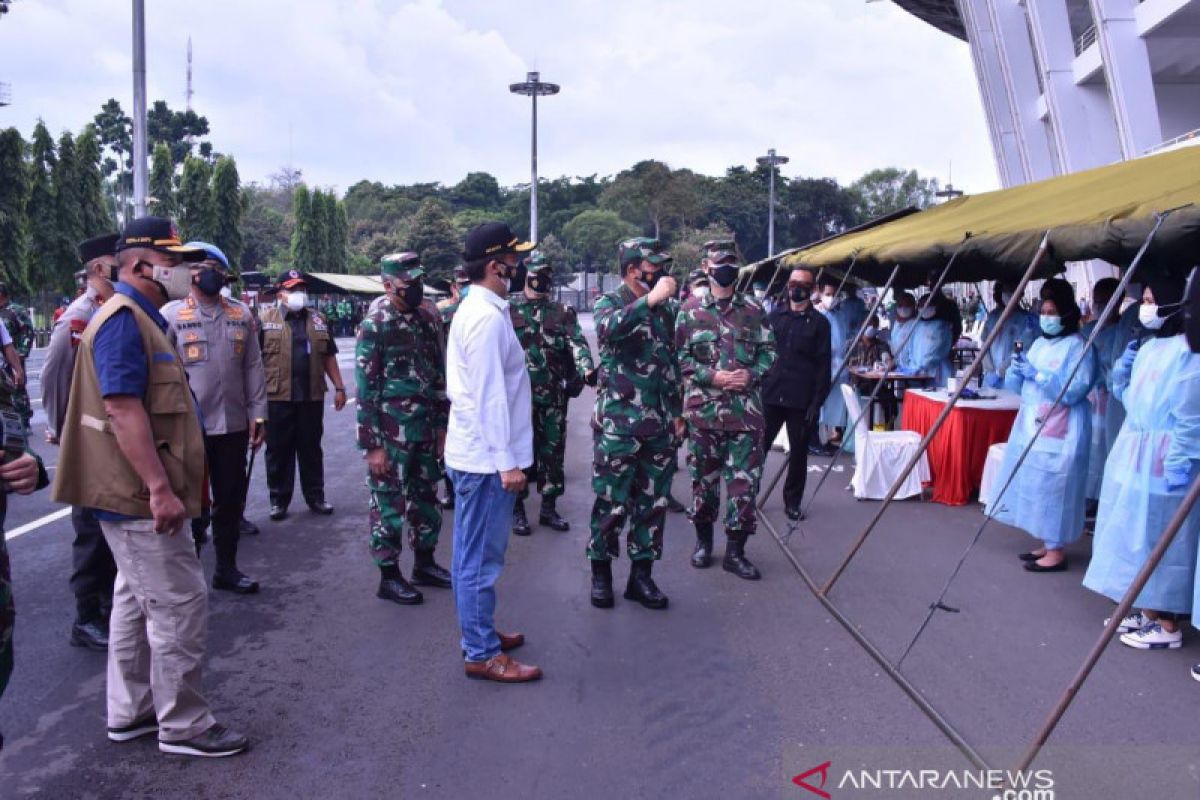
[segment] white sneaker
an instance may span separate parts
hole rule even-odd
[[[1200,682],[1200,664],[1195,664],[1191,669],[1191,677],[1196,681]]]
[[[1182,644],[1182,630],[1177,630],[1173,633],[1167,631],[1157,622],[1152,622],[1140,630],[1130,633],[1122,634],[1119,639],[1123,644],[1138,649],[1150,650],[1179,648]]]
[[[1153,621],[1139,611],[1136,611],[1123,618],[1117,629],[1117,633],[1123,634],[1138,631],[1150,624]],[[1107,627],[1111,620],[1111,617],[1104,620],[1104,626]]]

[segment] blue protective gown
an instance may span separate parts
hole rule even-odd
[[[1087,396],[1095,380],[1095,362],[1092,352],[1084,353],[1084,339],[1078,333],[1053,339],[1040,337],[1026,353],[1026,358],[1037,371],[1037,379],[1026,379],[1014,365],[1006,373],[1005,388],[1021,394],[1021,407],[1013,427],[996,485],[998,493],[1014,472],[1016,464],[1038,427],[1038,417],[1047,412],[1081,357],[1083,362],[1063,397],[1004,495],[989,505],[986,512],[1001,522],[1023,529],[1044,542],[1048,548],[1056,549],[1075,541],[1082,535],[1085,518],[1084,494],[1091,437],[1091,411]]]
[[[912,367],[912,356],[913,350],[910,337],[915,329],[917,319],[900,320],[893,315],[891,319],[888,338],[889,347],[893,354],[894,368],[898,370],[906,370],[915,371]]]
[[[841,376],[837,383],[832,384],[821,410],[820,423],[830,427],[845,427],[847,423],[847,411],[840,386],[849,383],[848,373],[841,368],[846,356],[846,349],[850,340],[857,332],[857,328],[850,329],[850,322],[855,312],[843,302],[831,311],[819,311],[830,323],[831,361],[831,379],[841,371]]]
[[[1110,380],[1113,364],[1120,354],[1114,356],[1112,352],[1119,332],[1114,323],[1101,330],[1094,343],[1092,352],[1096,353],[1097,380],[1088,397],[1092,412],[1092,428],[1087,481],[1085,495],[1088,500],[1098,500],[1105,466],[1111,446],[1119,430],[1119,426],[1110,434],[1108,419],[1111,412],[1109,406],[1116,402],[1112,395]],[[1092,321],[1083,326],[1080,333],[1086,339],[1091,335],[1096,323]],[[1124,415],[1123,408],[1119,414],[1123,421]]]
[[[994,388],[1003,386],[1003,379],[1012,356],[1016,342],[1021,341],[1026,353],[1040,334],[1038,315],[1018,308],[1005,324],[996,340],[989,349],[985,361],[984,384]],[[988,314],[983,329],[981,341],[986,340],[999,321],[1004,308],[999,306]]]
[[[951,322],[939,319],[927,320],[919,319],[916,324],[916,329],[908,355],[912,371],[933,376],[926,386],[945,386],[948,378],[954,374],[950,354],[954,343]]]
[[[1117,601],[1123,596],[1181,502],[1186,489],[1167,492],[1164,473],[1184,470],[1193,478],[1200,462],[1200,355],[1191,353],[1182,334],[1173,337],[1149,339],[1139,350],[1131,373],[1117,365],[1114,369],[1114,390],[1125,406],[1127,417],[1111,450],[1104,475],[1091,562],[1083,582],[1086,587]],[[1194,509],[1135,603],[1136,607],[1176,613],[1190,613],[1196,598],[1197,543],[1200,538],[1200,511]]]

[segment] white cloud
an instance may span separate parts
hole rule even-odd
[[[176,107],[183,106],[186,41],[192,36],[195,54],[195,108],[211,120],[215,148],[236,155],[245,179],[261,179],[290,158],[315,183],[343,188],[362,178],[391,182],[456,181],[470,170],[487,170],[507,184],[527,180],[529,101],[506,90],[530,68],[563,85],[562,93],[540,103],[541,175],[610,174],[648,156],[713,174],[774,148],[792,158],[784,173],[852,179],[873,166],[906,165],[943,178],[952,159],[956,183],[975,191],[997,185],[990,147],[966,46],[910,17],[890,3],[865,4],[856,0],[741,0],[738,4],[713,0],[412,0],[211,1],[204,3],[147,3],[149,92]],[[0,79],[12,82],[15,105],[0,111],[0,125],[15,124],[26,134],[41,116],[54,131],[80,128],[109,96],[131,108],[128,1],[22,0],[0,24]]]

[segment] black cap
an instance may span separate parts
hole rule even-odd
[[[204,249],[184,246],[174,223],[171,219],[149,216],[136,219],[127,224],[116,241],[115,251],[120,252],[127,249],[144,248],[180,255],[184,261],[197,262],[205,260],[208,256]]]
[[[290,290],[299,286],[307,286],[309,277],[306,273],[295,270],[290,270],[280,275],[276,287]]]
[[[485,258],[491,258],[508,253],[521,253],[530,251],[535,247],[534,243],[521,241],[507,224],[499,222],[486,222],[475,226],[465,236],[463,261],[475,261]]]
[[[117,242],[120,237],[117,233],[110,233],[84,240],[77,245],[77,251],[80,261],[85,264],[97,258],[115,255]]]

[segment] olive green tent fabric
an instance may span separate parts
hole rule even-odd
[[[1154,241],[1140,269],[1142,275],[1160,272],[1184,273],[1200,260],[1200,147],[1191,147],[1003,190],[960,198],[893,222],[817,244],[785,257],[785,268],[806,265],[814,267],[845,267],[858,255],[853,274],[876,284],[884,281],[896,263],[903,265],[898,285],[911,286],[923,283],[931,270],[943,268],[952,254],[961,247],[948,281],[967,281],[1020,277],[1031,262],[1045,232],[1049,230],[1050,252],[1036,277],[1047,277],[1061,271],[1066,262],[1099,258],[1121,267],[1128,266],[1151,230],[1157,212],[1188,205],[1168,218]]]

